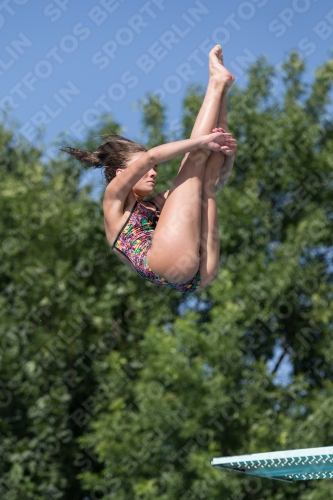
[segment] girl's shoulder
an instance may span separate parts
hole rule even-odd
[[[113,199],[109,197],[105,197],[103,202],[104,222],[105,230],[107,239],[111,246],[116,239],[119,232],[121,228],[124,224],[131,212],[135,203],[135,200],[126,200],[124,204],[121,200]]]

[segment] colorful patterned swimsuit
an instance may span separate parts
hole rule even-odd
[[[153,202],[149,202],[155,206],[156,212],[147,208],[141,203],[136,202],[128,218],[113,244],[112,248],[122,253],[131,263],[139,275],[151,282],[157,285],[170,287],[178,291],[185,293],[191,293],[200,288],[200,275],[199,270],[193,279],[183,283],[173,283],[154,273],[148,265],[147,260],[147,253],[152,244],[152,240],[155,228],[158,222],[160,211]]]

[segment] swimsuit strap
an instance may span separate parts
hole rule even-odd
[[[160,212],[160,210],[155,203],[149,200],[147,200],[147,202],[153,205],[154,205],[154,206],[156,210],[156,211]]]

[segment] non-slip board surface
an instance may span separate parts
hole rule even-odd
[[[265,453],[215,458],[210,462],[212,466],[226,470],[236,471],[262,477],[291,482],[294,481],[333,478],[333,447],[326,447],[302,449]]]

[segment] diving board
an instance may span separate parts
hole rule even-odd
[[[217,458],[213,458],[211,462],[212,466],[225,470],[242,472],[251,475],[273,479],[290,482],[305,480],[310,480],[328,478],[333,478],[333,446],[325,447],[289,450],[274,452],[243,455]]]

